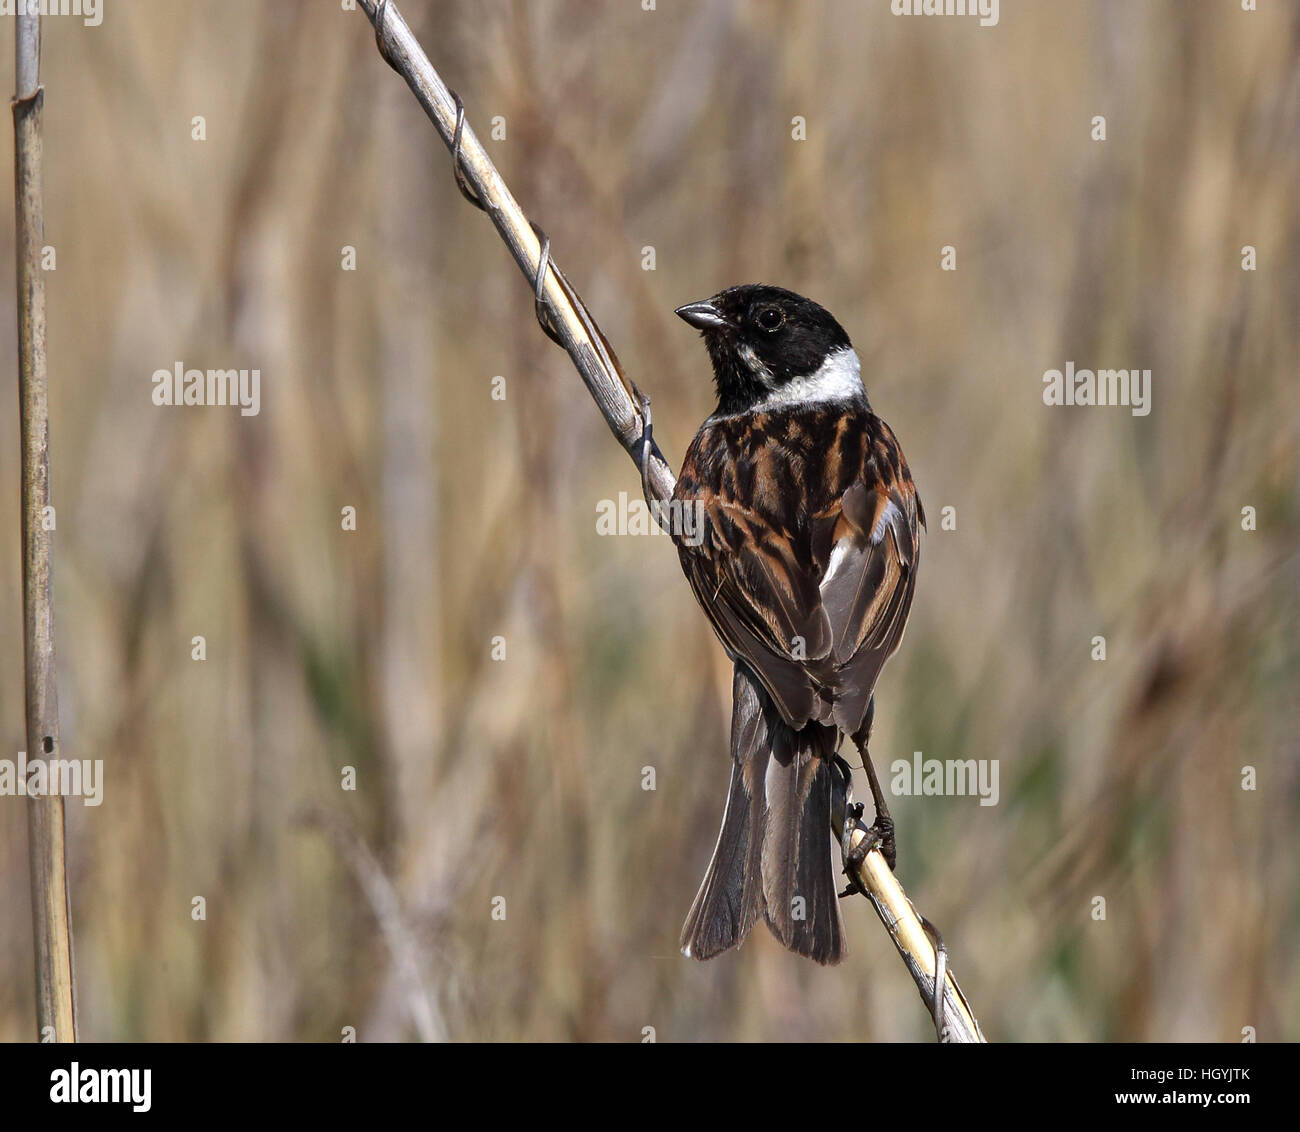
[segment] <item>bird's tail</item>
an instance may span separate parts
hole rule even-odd
[[[680,945],[686,955],[704,960],[741,943],[761,914],[783,945],[820,963],[836,963],[844,950],[829,833],[833,780],[830,762],[836,738],[835,728],[811,723],[798,732],[786,725],[756,679],[738,663],[733,684],[732,769],[729,793],[713,858],[683,928]]]

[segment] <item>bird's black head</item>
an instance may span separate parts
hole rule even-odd
[[[847,334],[831,314],[818,304],[794,292],[769,285],[749,284],[728,288],[708,300],[682,306],[674,312],[702,332],[713,366],[721,414],[735,414],[766,404],[824,399],[851,395],[854,387],[861,389],[857,360]]]

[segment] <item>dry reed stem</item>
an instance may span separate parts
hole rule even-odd
[[[559,341],[569,355],[615,437],[641,469],[643,454],[643,416],[639,393],[623,372],[613,351],[567,278],[547,255],[541,298]],[[380,53],[405,80],[450,150],[455,147],[459,110],[455,97],[443,82],[392,0],[359,0],[375,30]],[[530,285],[535,283],[542,260],[543,243],[466,121],[459,140],[459,165],[470,188],[494,224]],[[912,904],[877,848],[870,850],[856,873],[891,937],[927,1005],[932,1003],[937,955]],[[951,970],[946,971],[941,1039],[952,1042],[985,1041]],[[644,471],[647,502],[668,503],[676,477],[656,445],[652,445]],[[833,816],[833,834],[840,839],[844,798],[836,797],[840,817]],[[859,827],[852,835],[851,848],[868,835]]]
[[[50,504],[45,297],[41,260],[43,243],[43,89],[39,82],[40,16],[34,13],[16,17],[16,96],[13,103],[15,138],[16,245],[21,449],[24,642],[27,756],[29,763],[60,759],[51,569],[51,533],[45,521]],[[36,970],[38,1036],[41,1040],[72,1041],[76,1039],[73,964],[63,796],[52,788],[47,794],[28,798],[29,853]]]

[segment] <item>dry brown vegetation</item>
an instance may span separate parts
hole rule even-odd
[[[104,805],[68,807],[81,1028],[87,1039],[307,1039],[517,1039],[789,1039],[926,1039],[926,1012],[865,902],[847,909],[852,955],[835,971],[797,961],[761,932],[737,954],[700,966],[678,956],[675,939],[715,838],[726,778],[729,671],[665,539],[597,536],[596,502],[640,489],[565,358],[535,327],[528,291],[488,223],[456,194],[446,153],[404,86],[380,60],[364,17],[327,3],[117,4],[99,29],[46,21],[46,232],[59,257],[48,284],[58,646],[64,754],[106,761]],[[910,631],[878,690],[876,756],[1000,759],[1000,805],[953,797],[896,800],[903,884],[946,935],[957,972],[990,1039],[1219,1040],[1300,1038],[1300,845],[1297,443],[1300,439],[1300,12],[1282,3],[1244,14],[1236,0],[1003,4],[999,26],[890,15],[887,3],[530,3],[405,1],[403,11],[486,141],[494,114],[509,131],[488,150],[655,406],[656,437],[673,462],[711,406],[706,357],[671,308],[735,282],[762,279],[812,294],[840,316],[863,354],[868,393],[902,438],[932,521]],[[24,746],[14,367],[0,376],[0,497],[1,757]],[[34,1015],[22,803],[0,798],[0,1039],[29,1038]],[[1066,363],[1152,369],[1154,411],[1045,408],[1040,375]],[[152,405],[150,374],[175,365],[261,368],[262,413]],[[0,357],[16,358],[13,319],[0,320]],[[791,116],[807,117],[808,141],[790,140]],[[358,271],[340,271],[342,246],[357,247]],[[1090,140],[1093,115],[1107,116],[1108,141]]]

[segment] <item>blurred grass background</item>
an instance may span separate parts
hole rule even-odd
[[[90,1040],[307,1040],[436,1038],[658,1040],[926,1040],[931,1030],[916,991],[865,901],[845,907],[852,955],[838,970],[796,961],[759,929],[742,950],[703,966],[678,956],[675,940],[715,840],[727,775],[729,671],[665,539],[597,536],[596,504],[638,484],[566,359],[535,327],[528,290],[488,222],[458,197],[446,152],[357,13],[330,2],[110,4],[101,28],[45,20],[48,284],[58,645],[64,754],[106,762],[103,806],[68,805],[81,1027]],[[1244,14],[1238,0],[1001,4],[1000,22],[891,16],[887,2],[620,2],[404,2],[403,11],[655,409],[657,438],[674,463],[712,404],[706,355],[671,308],[740,281],[769,280],[814,296],[839,316],[859,347],[871,401],[901,436],[932,522],[908,636],[878,688],[875,758],[1000,759],[1001,799],[899,798],[900,878],[946,935],[955,970],[992,1040],[1220,1040],[1300,1038],[1299,698],[1300,8],[1271,0]],[[0,723],[6,758],[24,747],[14,325],[0,318],[0,511]],[[0,799],[0,1039],[34,1034],[24,809]],[[1065,365],[1152,369],[1153,413],[1043,407],[1041,374]],[[262,369],[262,413],[153,407],[151,373],[175,365]],[[0,240],[12,242],[12,195],[4,193]],[[957,247],[958,271],[938,269],[943,245]]]

